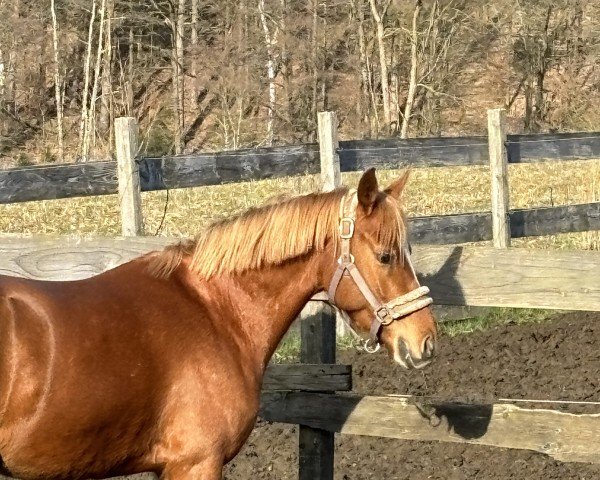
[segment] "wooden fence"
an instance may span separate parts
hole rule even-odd
[[[503,111],[489,112],[489,143],[486,137],[337,142],[335,114],[327,112],[319,114],[320,144],[165,158],[136,159],[136,125],[131,119],[121,120],[117,134],[118,164],[107,162],[80,165],[31,167],[0,172],[0,203],[103,194],[120,192],[124,239],[29,238],[10,236],[0,238],[0,273],[50,280],[83,278],[115,266],[145,252],[164,246],[170,239],[134,236],[141,232],[139,191],[183,187],[321,172],[326,190],[340,184],[340,173],[374,165],[391,168],[409,164],[422,166],[491,164],[492,191],[495,198],[491,212],[410,219],[417,243],[455,243],[493,239],[494,247],[422,245],[414,249],[415,265],[438,304],[548,308],[600,311],[600,252],[533,251],[507,248],[511,237],[600,229],[600,203],[521,210],[509,210],[506,164],[545,159],[600,158],[600,133],[529,136],[505,136]],[[517,407],[505,404],[466,405],[413,397],[367,396],[333,393],[351,390],[350,367],[330,365],[335,363],[335,318],[331,310],[311,301],[301,326],[301,362],[314,364],[271,368],[265,384],[271,390],[263,393],[262,414],[268,420],[300,424],[300,479],[332,479],[334,432],[408,439],[474,443],[540,451],[563,461],[600,462],[600,415],[574,415],[552,410]]]
[[[265,384],[267,390],[298,390],[294,392],[266,391],[263,395],[262,415],[266,420],[301,424],[300,444],[301,478],[314,479],[332,478],[334,432],[406,439],[474,443],[494,446],[535,450],[563,461],[600,462],[600,414],[577,415],[538,408],[521,408],[505,403],[465,405],[412,397],[343,395],[323,392],[346,391],[351,389],[350,367],[341,365],[294,365],[272,370]],[[496,249],[492,247],[420,246],[413,250],[419,274],[432,289],[434,298],[440,303],[462,305],[522,306],[559,309],[600,310],[600,252],[533,251],[522,249]],[[170,244],[170,239],[153,237],[136,237],[117,239],[51,239],[8,237],[0,241],[0,273],[49,280],[84,278],[115,266],[148,251]],[[302,330],[302,362],[320,364],[335,361],[335,337],[334,316],[311,303]],[[432,412],[429,419],[424,412]],[[431,418],[440,418],[432,424]]]

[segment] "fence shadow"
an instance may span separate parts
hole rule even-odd
[[[434,273],[423,275],[418,275],[421,283],[431,288],[431,294],[435,304],[444,305],[464,305],[465,301],[464,292],[460,283],[457,278],[457,272],[460,265],[463,254],[464,246],[455,246],[440,268]]]
[[[486,434],[493,414],[493,404],[468,404],[456,402],[430,402],[426,399],[414,399],[415,407],[423,418],[429,421],[430,426],[434,428],[445,428],[447,432],[453,433],[464,439],[468,440],[480,438]]]
[[[445,425],[449,431],[465,439],[472,439],[479,438],[486,434],[493,412],[493,404],[473,404],[438,402],[428,403],[425,398],[422,403],[416,399],[415,404],[421,415],[429,420],[431,426],[441,428]],[[465,304],[464,292],[460,283],[457,278],[457,273],[464,251],[464,246],[455,246],[440,268],[434,273],[419,277],[424,285],[431,285],[434,303],[461,305]]]

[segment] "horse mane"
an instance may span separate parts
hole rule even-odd
[[[166,248],[162,251],[151,255],[149,267],[152,274],[161,277],[168,277],[178,266],[184,257],[190,256],[190,269],[204,278],[225,274],[234,274],[279,264],[308,253],[313,250],[322,251],[325,247],[327,240],[337,236],[340,201],[347,192],[348,188],[341,188],[327,193],[315,193],[274,202],[251,209],[235,217],[217,221],[197,236],[196,241],[186,241]],[[377,240],[380,245],[396,249],[400,248],[405,238],[405,223],[401,212],[395,200],[385,197],[381,203],[384,207],[383,219]]]
[[[160,278],[168,278],[181,263],[184,257],[193,253],[195,242],[191,240],[185,240],[172,245],[165,247],[164,250],[149,253],[146,257],[148,264],[148,270],[151,275]]]

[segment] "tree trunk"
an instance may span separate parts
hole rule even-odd
[[[412,24],[411,45],[411,67],[409,79],[409,85],[403,119],[401,133],[401,138],[407,138],[409,125],[417,87],[417,77],[418,59],[417,52],[418,34],[417,29],[418,19],[421,8],[421,0],[417,0],[413,14]]]
[[[134,93],[133,95],[134,85],[134,39],[133,28],[129,28],[128,61],[127,70],[126,93],[127,98],[126,113],[129,116],[134,116]]]
[[[0,109],[5,109],[5,103],[6,97],[5,99],[6,89],[6,72],[5,65],[4,52],[0,47]],[[3,123],[3,128],[1,133],[3,134],[4,128],[4,121]],[[0,118],[4,119],[4,114]]]
[[[193,104],[196,105],[198,104],[200,88],[200,82],[198,77],[199,71],[198,66],[199,44],[199,0],[192,0],[191,9],[191,38],[192,52],[191,69],[194,85],[192,95],[193,93]]]
[[[533,109],[533,90],[530,79],[528,79],[525,84],[524,94],[525,98],[524,126],[525,131],[528,133],[534,132]]]
[[[63,104],[61,90],[61,82],[59,56],[58,31],[58,25],[56,16],[55,1],[51,0],[52,31],[53,35],[54,70],[55,97],[57,124],[58,148],[58,158],[60,162],[64,161],[64,146],[63,123]]]
[[[14,114],[17,110],[16,105],[16,65],[15,67],[16,59],[16,46],[12,45],[8,53],[8,58],[6,72],[6,107],[10,112]]]
[[[390,48],[390,64],[392,68],[390,75],[390,129],[392,133],[398,132],[400,123],[399,119],[400,115],[399,86],[398,70],[397,66],[398,56],[397,56],[399,48],[396,41],[392,40]]]
[[[545,78],[552,53],[552,46],[553,40],[550,33],[550,22],[553,11],[552,4],[547,9],[544,29],[538,61],[535,72],[535,105],[533,113],[534,119],[534,125],[535,131],[539,131],[542,127],[544,123],[546,115],[546,107],[544,93],[544,86]]]
[[[372,88],[372,78],[369,65],[364,27],[364,14],[360,0],[355,0],[354,5],[358,22],[358,32],[359,48],[361,79],[361,102],[358,104],[362,105],[361,110],[361,121],[366,124],[368,128],[368,137],[372,137],[372,131],[371,127],[372,123],[371,114],[371,97],[370,92]]]
[[[267,21],[267,16],[265,10],[265,4],[264,0],[259,0],[258,8],[263,29],[268,58],[267,63],[268,93],[269,100],[268,107],[268,116],[266,138],[266,144],[272,147],[274,136],[274,127],[276,103],[276,89],[275,78],[276,74],[274,46],[278,32],[276,28],[273,34],[269,28]]]
[[[88,98],[90,78],[90,68],[93,44],[92,46],[94,24],[96,12],[96,0],[93,0],[88,32],[88,40],[86,50],[86,55],[84,69],[84,84],[82,93],[81,114],[79,134],[79,145],[78,150],[80,154],[80,161],[82,158],[85,162],[84,155],[84,146],[85,138],[88,127],[87,121],[88,117]]]
[[[102,56],[104,34],[106,7],[106,0],[102,0],[100,11],[100,21],[97,45],[92,93],[89,107],[87,111],[86,128],[84,134],[84,138],[82,154],[82,161],[86,162],[89,157],[90,148],[92,143],[95,138],[95,128],[96,124],[95,119],[95,110],[97,98]]]
[[[318,0],[313,0],[312,3],[313,16],[312,20],[311,41],[312,80],[311,107],[311,115],[308,124],[311,126],[309,139],[314,142],[316,135],[317,110],[318,98],[318,82],[319,78],[318,63],[318,4],[319,6]]]
[[[370,4],[372,13],[376,27],[376,33],[378,45],[380,67],[381,79],[381,85],[383,104],[385,128],[389,133],[391,123],[390,100],[390,95],[389,80],[387,58],[385,40],[384,36],[385,32],[383,21],[387,12],[391,0],[387,0],[381,12],[379,12],[376,4],[376,0],[370,0]]]
[[[9,37],[10,46],[7,53],[3,69],[4,73],[4,108],[13,114],[16,114],[17,110],[17,104],[16,100],[17,96],[16,91],[17,87],[15,82],[16,76],[17,42],[17,37],[13,29]],[[13,28],[18,28],[18,24],[20,15],[20,9],[21,5],[20,0],[16,0],[13,5],[12,11],[9,20],[12,20]]]
[[[185,130],[185,83],[184,60],[184,44],[183,46],[184,35],[186,0],[179,0],[178,7],[177,30],[177,42],[176,46],[178,69],[178,81],[179,83],[177,91],[179,96],[178,101],[178,106],[179,112],[178,116],[179,120],[181,135]]]
[[[6,70],[5,103],[5,107],[13,114],[17,114],[16,91],[16,64],[18,56],[17,51],[18,47],[17,42],[17,38],[14,30],[11,36],[11,44],[8,53],[8,57],[5,66]],[[20,0],[15,0],[13,4],[12,13],[12,22],[13,28],[18,28],[18,26],[20,15]]]
[[[114,0],[108,0],[107,6],[105,34],[103,58],[102,59],[101,102],[99,118],[100,133],[105,139],[108,135],[108,148],[111,153],[113,150],[113,131],[111,127],[113,120],[112,65],[112,19],[114,12]]]
[[[175,17],[171,23],[173,40],[172,65],[173,100],[175,115],[175,125],[174,146],[175,154],[181,154],[183,150],[183,134],[185,125],[184,114],[184,87],[183,50],[183,36],[185,8],[186,0],[178,0],[177,8]]]
[[[289,120],[291,119],[291,98],[292,94],[290,86],[290,60],[288,48],[288,42],[289,40],[287,28],[287,22],[289,14],[289,5],[288,0],[281,0],[281,6],[282,10],[281,17],[281,33],[280,42],[281,56],[280,65],[283,84],[283,94],[284,98],[283,102],[280,99],[280,105],[283,103],[285,104],[279,108],[284,111],[283,117]]]
[[[47,110],[47,94],[46,90],[47,68],[47,43],[46,39],[50,29],[49,26],[44,33],[44,37],[40,45],[37,62],[38,63],[37,82],[37,95],[35,108],[38,109],[42,117],[42,123],[44,123]]]

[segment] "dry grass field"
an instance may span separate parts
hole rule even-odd
[[[159,234],[167,236],[193,236],[212,221],[235,214],[279,195],[296,195],[319,189],[318,175],[170,191],[168,201],[166,191],[143,193],[143,206],[147,235],[155,235],[166,208],[164,223]],[[83,235],[117,236],[120,231],[117,196],[104,196],[4,205],[0,205],[0,232],[20,234]],[[511,208],[521,208],[581,203],[600,201],[600,160],[550,162],[510,166]],[[490,210],[489,175],[487,167],[415,168],[405,196],[407,212],[411,215],[432,215]],[[599,231],[514,240],[514,246],[542,248],[600,249]],[[379,176],[382,185],[390,181],[399,173],[393,170],[381,170]],[[343,182],[355,187],[359,177],[358,173],[344,175]]]

